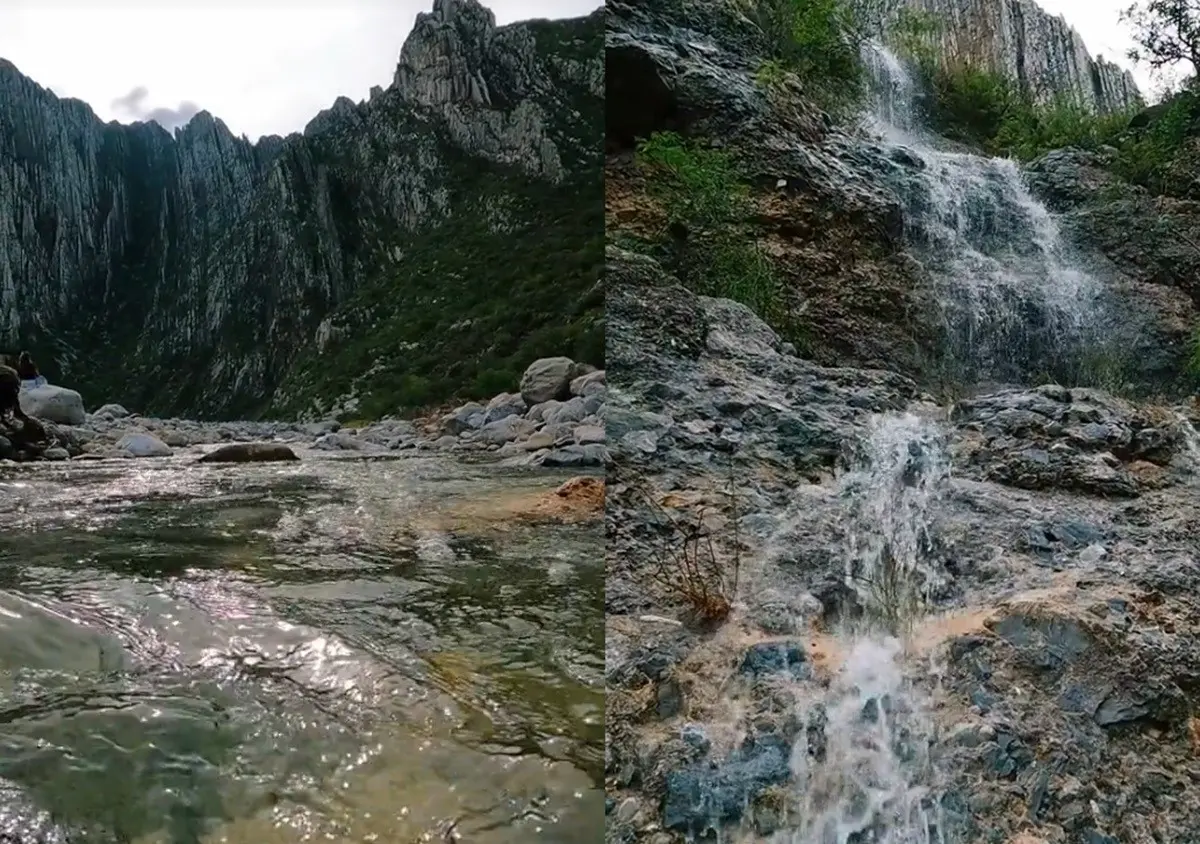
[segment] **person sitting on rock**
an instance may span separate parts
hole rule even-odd
[[[48,383],[46,378],[40,374],[37,367],[29,353],[26,351],[22,351],[18,359],[17,366],[17,371],[19,375],[23,386],[29,388],[45,386]]]

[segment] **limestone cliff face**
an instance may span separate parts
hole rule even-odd
[[[978,62],[1015,80],[1028,92],[1043,101],[1058,95],[1068,95],[1084,106],[1099,112],[1115,111],[1141,103],[1141,96],[1130,72],[1100,57],[1090,55],[1080,36],[1062,17],[1052,16],[1031,0],[907,0],[910,7],[932,14],[940,25],[940,46],[947,61],[968,60]]]
[[[82,389],[93,404],[115,399],[146,411],[208,415],[255,414],[280,405],[297,406],[295,370],[306,358],[340,352],[332,326],[366,288],[402,299],[406,283],[437,289],[436,259],[405,267],[414,239],[428,239],[449,221],[494,232],[498,229],[484,213],[502,204],[510,231],[532,214],[527,186],[550,192],[600,191],[601,14],[574,21],[537,21],[496,28],[493,15],[473,0],[437,0],[403,44],[394,83],[359,104],[342,97],[299,133],[249,143],[204,111],[173,136],[156,124],[103,124],[82,101],[58,98],[0,59],[0,347],[31,346],[52,378]],[[381,342],[359,351],[386,368],[400,350]],[[484,204],[474,192],[479,174],[487,174],[500,197]],[[409,312],[423,327],[408,341],[420,345],[420,331],[440,332],[440,318]],[[456,296],[446,303],[427,296],[425,304],[454,316]],[[369,334],[398,315],[388,312],[360,327]],[[318,395],[312,409],[338,398]]]

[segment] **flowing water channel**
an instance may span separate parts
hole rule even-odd
[[[936,761],[937,730],[928,701],[939,675],[935,662],[907,647],[906,633],[933,609],[942,574],[929,560],[936,535],[939,499],[951,474],[939,423],[901,413],[879,416],[867,432],[838,488],[843,505],[845,583],[855,611],[844,613],[835,632],[841,667],[828,687],[794,684],[801,716],[821,722],[821,752],[814,754],[809,733],[802,734],[790,758],[798,813],[772,839],[780,844],[956,844],[960,840],[943,816],[938,793],[944,782]],[[894,55],[880,48],[867,53],[878,99],[871,118],[881,175],[894,188],[903,205],[910,246],[931,273],[944,324],[943,353],[954,379],[965,386],[987,382],[1029,383],[1054,377],[1073,385],[1089,379],[1088,358],[1096,349],[1106,314],[1101,284],[1073,261],[1051,214],[1028,190],[1014,162],[949,149],[920,126],[917,85]],[[806,515],[796,512],[785,519],[777,543]]]
[[[309,456],[298,464],[196,465],[193,456],[152,460],[10,466],[0,472],[0,794],[0,839],[24,842],[356,842],[468,841],[479,844],[586,841],[603,822],[601,783],[603,728],[602,528],[599,524],[533,525],[480,516],[480,503],[552,488],[563,479],[425,458],[366,461]]]

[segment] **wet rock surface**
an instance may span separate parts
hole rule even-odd
[[[614,457],[607,491],[608,841],[670,842],[708,834],[785,837],[802,822],[806,783],[836,754],[847,722],[836,712],[839,669],[855,658],[835,632],[839,623],[865,611],[844,578],[848,550],[867,533],[902,541],[906,534],[854,506],[855,470],[882,417],[939,434],[897,441],[908,459],[898,486],[936,484],[912,547],[925,579],[927,607],[913,620],[902,659],[912,696],[872,698],[857,717],[907,725],[892,736],[900,770],[933,789],[915,805],[945,842],[1082,842],[1191,842],[1200,834],[1200,802],[1190,796],[1200,772],[1194,702],[1200,683],[1200,527],[1198,463],[1185,409],[1134,403],[1098,391],[1050,386],[994,390],[939,407],[907,379],[886,371],[824,367],[796,357],[770,329],[740,305],[690,294],[645,257],[610,249],[608,430]],[[659,562],[673,531],[662,515],[705,525],[720,560],[740,560],[740,595],[731,618],[713,627],[695,623],[678,593],[663,587]],[[931,469],[936,448],[944,449],[946,472]]]
[[[1112,163],[1105,153],[1064,148],[1043,156],[1024,170],[1032,190],[1061,216],[1062,225],[1074,242],[1094,260],[1094,269],[1107,280],[1124,324],[1110,327],[1125,345],[1125,365],[1138,373],[1137,384],[1149,392],[1156,388],[1178,393],[1200,300],[1200,248],[1200,207],[1194,197],[1154,196],[1141,187],[1127,183],[1112,172]]]
[[[632,155],[635,138],[666,130],[714,140],[735,153],[754,194],[753,228],[784,283],[791,308],[805,315],[806,341],[813,358],[828,365],[848,363],[867,367],[884,365],[907,374],[919,373],[926,366],[921,351],[940,328],[927,303],[928,273],[907,251],[901,196],[889,180],[907,173],[888,151],[834,127],[832,119],[809,101],[798,82],[770,92],[754,80],[759,63],[771,54],[762,32],[732,7],[709,0],[690,0],[681,4],[607,3],[606,70],[608,97],[606,186],[608,230],[648,238],[665,223],[638,196],[640,176]]]

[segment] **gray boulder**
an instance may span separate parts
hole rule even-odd
[[[37,418],[68,425],[83,425],[86,419],[82,398],[78,392],[65,388],[52,385],[22,389],[19,396],[20,406],[24,413]]]
[[[198,462],[206,463],[278,462],[299,460],[298,456],[286,445],[279,443],[235,443],[222,446],[202,456]]]
[[[520,384],[520,393],[526,403],[530,406],[554,399],[564,400],[571,397],[571,382],[581,374],[581,366],[565,356],[538,359],[533,362],[523,374]]]
[[[527,409],[527,405],[523,397],[518,393],[503,393],[494,397],[487,405],[485,414],[484,425],[512,416],[523,415]]]
[[[572,395],[577,396],[589,395],[593,392],[606,386],[606,375],[605,370],[596,370],[589,373],[581,375],[570,382],[569,388]]]
[[[94,416],[102,416],[114,419],[125,418],[131,415],[129,411],[121,405],[116,403],[107,403],[94,412]]]
[[[459,435],[466,431],[479,429],[486,423],[487,409],[482,405],[476,402],[469,402],[443,417],[441,427],[445,435]]]
[[[488,444],[501,445],[531,435],[537,428],[537,424],[519,416],[513,415],[487,424],[477,433],[477,440]]]

